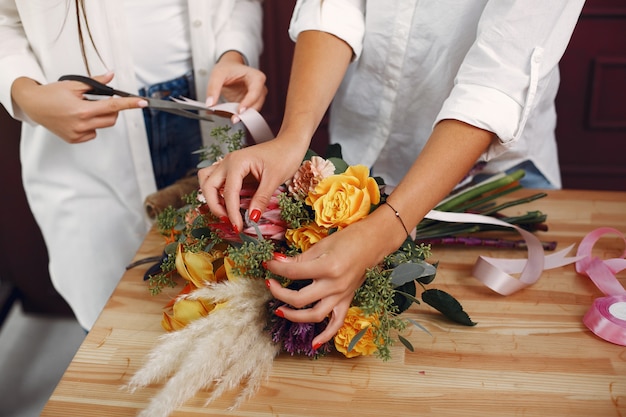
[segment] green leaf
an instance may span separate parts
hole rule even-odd
[[[178,244],[177,242],[171,242],[165,246],[164,250],[166,254],[176,254],[177,250]]]
[[[417,260],[419,261],[410,262],[401,264],[394,268],[391,274],[391,283],[395,286],[400,286],[407,282],[415,280],[424,277],[430,277],[436,275],[436,268],[425,261]]]
[[[403,345],[411,352],[414,352],[414,348],[410,341],[400,335],[398,335],[398,338]]]
[[[211,236],[211,231],[209,228],[205,227],[202,227],[194,229],[190,232],[191,236],[197,239],[208,238]]]
[[[464,311],[460,303],[451,295],[441,290],[435,289],[427,289],[422,294],[422,300],[440,312],[449,319],[457,323],[469,326],[477,325],[470,318],[468,314]]]
[[[368,326],[357,333],[351,340],[348,346],[347,351],[347,352],[351,352],[360,340],[366,333],[369,328],[369,326]]]
[[[410,318],[407,318],[406,320],[421,330],[432,336],[432,334],[422,325],[416,321]]]
[[[343,159],[341,145],[337,143],[333,143],[335,144],[330,144],[327,146],[325,158],[327,159],[334,158]]]
[[[259,242],[258,240],[253,237],[246,234],[240,231],[239,236],[244,243],[251,243],[255,244]]]
[[[332,158],[328,158],[328,161],[332,162],[335,167],[335,171],[334,172],[335,174],[339,174],[343,173],[347,170],[348,166],[348,165],[344,160],[339,158],[331,157]]]
[[[415,281],[411,281],[403,285],[394,289],[393,299],[393,303],[398,309],[397,314],[400,314],[408,309],[413,303],[420,304],[420,302],[415,296],[416,292],[416,288]]]

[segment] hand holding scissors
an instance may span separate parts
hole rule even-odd
[[[131,96],[113,98],[109,100],[89,101],[84,99],[84,94],[93,88],[82,82],[67,82],[63,81],[42,85],[29,78],[21,77],[14,81],[12,88],[12,97],[19,110],[34,122],[42,125],[68,143],[81,143],[95,138],[97,129],[113,126],[116,122],[119,111],[128,109],[145,107],[149,104],[144,98]],[[104,85],[113,79],[113,73],[93,77],[93,81]]]

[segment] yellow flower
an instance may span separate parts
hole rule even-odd
[[[318,242],[328,235],[328,230],[319,226],[316,223],[312,222],[297,229],[287,229],[285,235],[286,240],[293,246],[304,252],[310,248],[314,244]]]
[[[191,322],[210,313],[215,308],[215,304],[209,303],[202,299],[194,300],[186,298],[180,298],[174,303],[171,316],[165,312],[163,314],[163,318],[161,324],[166,331],[172,331],[181,329]]]
[[[327,228],[343,228],[365,217],[369,214],[372,205],[378,204],[380,200],[380,191],[378,185],[374,179],[370,177],[368,168],[363,165],[349,166],[344,174],[333,175],[322,180],[308,196],[306,202],[315,210],[315,222],[320,226]]]
[[[364,355],[363,356],[371,355],[376,352],[377,348],[374,342],[374,327],[379,326],[379,321],[377,317],[365,316],[359,307],[351,307],[348,312],[343,325],[335,336],[334,341],[336,349],[348,358]],[[353,349],[349,352],[347,350],[353,338],[362,330],[368,328],[363,336],[356,344]]]
[[[193,283],[198,288],[204,286],[207,281],[212,282],[216,282],[217,280],[214,273],[213,262],[214,261],[224,255],[220,253],[210,253],[202,251],[198,252],[191,252],[183,251],[183,245],[179,243],[177,250],[175,265],[178,272],[184,279]]]

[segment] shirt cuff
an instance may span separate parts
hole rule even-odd
[[[483,157],[487,160],[501,154],[519,138],[517,134],[522,116],[522,106],[510,97],[498,90],[487,86],[462,84],[457,84],[445,101],[436,119],[435,124],[446,119],[455,119],[488,131],[493,132],[499,139],[493,143]]]
[[[289,34],[292,40],[296,41],[299,34],[304,31],[313,30],[325,32],[333,35],[347,43],[353,50],[353,59],[357,59],[362,52],[365,29],[365,0],[299,0],[295,6],[289,29]]]

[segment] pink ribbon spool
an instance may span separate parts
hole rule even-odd
[[[576,269],[578,273],[588,276],[606,296],[596,299],[583,318],[583,323],[596,335],[605,340],[626,347],[626,290],[617,279],[615,274],[626,268],[626,252],[619,258],[615,258],[604,260],[592,256],[592,250],[595,243],[605,234],[616,234],[621,237],[626,245],[626,240],[621,232],[612,228],[599,228],[588,234],[581,242],[577,254],[584,257],[576,263]]]

